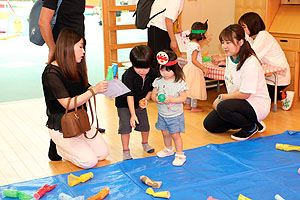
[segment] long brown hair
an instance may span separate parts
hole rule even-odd
[[[84,81],[85,86],[88,86],[88,83],[87,70],[85,58],[84,57],[80,63],[76,62],[74,50],[74,45],[80,41],[82,38],[84,42],[84,48],[85,46],[85,39],[77,32],[73,30],[69,29],[63,29],[60,33],[56,42],[56,46],[54,56],[51,60],[55,60],[62,71],[67,78],[76,82]]]
[[[225,41],[225,40],[230,41],[235,44],[234,38],[235,39],[238,41],[243,40],[243,45],[242,45],[238,54],[239,58],[239,62],[237,66],[237,71],[240,69],[246,60],[246,59],[252,55],[253,55],[259,60],[256,55],[254,51],[247,40],[245,40],[245,33],[241,25],[237,24],[232,24],[227,27],[220,33],[219,38],[220,42]]]

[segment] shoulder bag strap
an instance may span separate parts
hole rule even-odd
[[[71,96],[68,100],[66,108],[65,114],[68,112],[70,103],[71,101]]]
[[[87,137],[86,132],[84,135],[86,138],[91,139],[95,138],[98,132],[99,127],[97,115],[96,106],[96,101],[95,94],[93,90],[93,89],[90,88],[89,91],[92,93],[94,101],[95,115],[96,117],[95,118],[97,126],[96,131],[93,137],[89,138]],[[92,117],[92,122],[93,124],[94,115],[93,117],[93,112],[90,100],[89,99],[89,104],[90,110]]]

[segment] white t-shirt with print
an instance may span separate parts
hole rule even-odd
[[[227,92],[230,94],[238,91],[244,93],[251,93],[250,98],[246,99],[256,112],[258,122],[266,118],[270,111],[271,102],[266,84],[264,73],[261,66],[259,62],[255,56],[250,56],[244,63],[240,70],[236,71],[237,65],[228,57],[226,58],[225,81]]]
[[[254,40],[248,40],[256,54],[259,59],[261,60],[262,64],[264,64],[286,68],[285,72],[278,73],[278,85],[280,86],[285,85],[289,85],[290,83],[291,76],[290,75],[290,68],[284,53],[280,46],[276,40],[269,32],[265,31],[260,31]],[[271,76],[266,78],[267,83],[271,85],[275,85],[274,84],[275,79],[273,75]]]
[[[190,41],[187,48],[187,61],[189,64],[193,64],[192,61],[192,54],[196,49],[198,53],[197,58],[198,62],[202,64],[202,61],[201,48],[199,44],[195,42]]]
[[[150,17],[163,10],[166,8],[166,9],[167,10],[160,14],[155,17],[148,23],[148,27],[152,26],[151,25],[159,28],[165,31],[167,31],[165,20],[165,18],[167,18],[172,19],[173,23],[175,22],[179,14],[182,12],[183,8],[184,0],[155,0],[153,4],[152,5],[150,16]]]

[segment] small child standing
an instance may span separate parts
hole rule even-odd
[[[133,128],[137,131],[141,131],[143,149],[148,153],[153,153],[154,149],[148,143],[149,132],[150,128],[148,119],[147,110],[146,108],[142,109],[139,106],[139,101],[143,99],[145,103],[144,108],[147,104],[147,101],[151,99],[151,93],[153,88],[152,84],[154,80],[157,76],[154,69],[150,68],[153,62],[153,54],[151,48],[144,45],[140,45],[133,48],[130,53],[130,60],[133,66],[126,70],[122,77],[122,81],[131,91],[128,93],[123,95],[116,98],[115,105],[116,105],[119,118],[119,128],[118,133],[121,134],[121,139],[123,150],[123,160],[127,160],[132,159],[130,152],[129,146],[130,134]]]
[[[207,20],[205,23],[197,22],[193,23],[189,37],[190,41],[187,50],[187,59],[188,63],[184,66],[183,70],[186,78],[186,82],[188,86],[189,90],[187,93],[187,100],[184,109],[189,110],[193,112],[203,112],[203,110],[197,107],[197,99],[202,100],[207,100],[206,85],[205,78],[204,80],[204,75],[207,75],[210,71],[202,65],[201,46],[206,39],[205,33],[206,33],[208,27]]]
[[[184,74],[181,68],[178,64],[177,57],[174,52],[169,50],[158,52],[157,57],[158,63],[159,65],[160,77],[156,78],[153,83],[152,100],[157,103],[158,113],[158,119],[155,126],[158,130],[161,130],[164,140],[165,148],[157,153],[157,157],[163,157],[170,156],[174,154],[174,150],[172,146],[172,139],[175,143],[176,151],[175,158],[172,163],[175,166],[181,166],[185,163],[186,159],[183,150],[183,144],[182,139],[180,133],[185,133],[185,123],[182,103],[186,101],[186,91],[188,90],[187,85],[184,81]]]

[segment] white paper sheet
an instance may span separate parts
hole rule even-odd
[[[130,92],[130,89],[127,88],[125,84],[123,84],[120,80],[116,79],[111,79],[113,80],[108,81],[108,90],[104,93],[103,94],[108,97],[110,98],[114,98],[124,94]]]
[[[186,36],[190,34],[190,31],[188,30],[185,31],[184,30],[180,36],[180,33],[175,34],[175,35],[177,42],[180,52],[186,52],[187,47],[189,42],[189,38]]]

